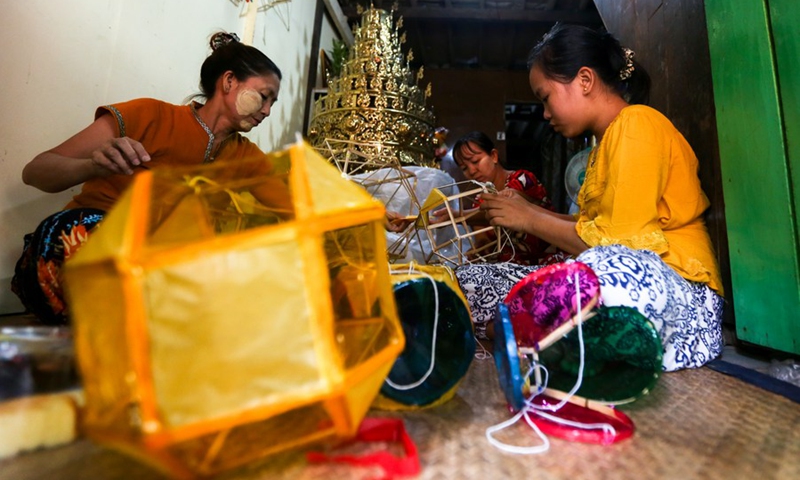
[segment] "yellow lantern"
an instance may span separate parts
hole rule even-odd
[[[82,419],[85,434],[101,443],[127,451],[175,477],[210,475],[275,452],[324,441],[336,441],[353,436],[405,343],[396,312],[386,253],[383,205],[358,186],[342,178],[337,170],[302,142],[284,150],[247,161],[148,171],[140,174],[82,248],[66,264],[64,273],[86,401]]]

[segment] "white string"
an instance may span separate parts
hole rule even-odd
[[[536,414],[551,421],[565,425],[588,430],[593,429],[599,429],[611,435],[615,435],[616,431],[613,426],[607,423],[593,423],[589,424],[565,419],[552,415],[543,411],[537,411]]]
[[[473,358],[480,360],[485,360],[493,358],[492,352],[489,352],[477,338],[476,340],[477,348]]]
[[[575,394],[582,384],[583,374],[585,366],[585,352],[582,328],[583,319],[582,316],[582,309],[578,273],[576,272],[574,276],[574,281],[576,288],[577,327],[579,343],[579,351],[580,359],[579,363],[578,376],[575,384],[568,394],[556,406],[546,407],[533,406],[534,409],[539,409],[552,411],[556,411],[563,407],[569,400]]]
[[[431,344],[431,360],[429,368],[423,376],[418,380],[410,384],[404,385],[397,384],[393,382],[387,377],[385,381],[392,388],[403,391],[412,389],[418,387],[427,380],[434,370],[436,354],[437,335],[439,316],[439,302],[438,287],[434,278],[430,275],[424,272],[415,269],[413,263],[409,265],[408,274],[416,273],[426,277],[430,280],[433,285],[434,297],[434,315],[433,330]]]
[[[542,433],[538,426],[529,419],[527,410],[524,408],[510,419],[499,424],[490,427],[486,429],[486,437],[490,444],[501,450],[511,453],[518,454],[534,454],[543,453],[549,450],[550,443],[548,438]],[[526,447],[511,445],[500,441],[494,438],[493,434],[498,431],[502,430],[516,423],[523,416],[528,424],[542,441],[541,445],[530,446]]]
[[[544,379],[541,385],[537,385],[537,390],[525,401],[522,409],[510,419],[488,428],[485,433],[490,444],[503,451],[516,454],[537,454],[547,452],[550,444],[548,439],[530,417],[532,413],[553,422],[577,428],[589,430],[598,429],[615,436],[616,431],[610,423],[594,423],[588,424],[564,419],[546,412],[555,412],[561,409],[574,395],[581,386],[585,364],[585,348],[582,330],[583,317],[580,293],[579,275],[576,271],[574,278],[574,283],[576,287],[577,305],[577,312],[576,317],[578,333],[580,358],[578,377],[575,384],[568,394],[555,406],[537,405],[532,400],[544,391],[549,379],[549,373],[546,367],[534,359],[525,377],[529,378],[534,368],[544,372]],[[526,422],[542,441],[540,445],[524,447],[505,443],[494,438],[493,434],[515,424],[520,418],[524,418]]]

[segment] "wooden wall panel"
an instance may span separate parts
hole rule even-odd
[[[537,100],[531,91],[527,71],[516,71],[456,69],[426,69],[423,84],[432,83],[432,96],[429,100],[429,105],[433,106],[438,125],[447,127],[450,131],[447,142],[451,146],[461,136],[473,130],[483,131],[493,139],[501,159],[507,160],[506,142],[496,140],[495,133],[506,131],[505,114],[504,110],[507,103],[536,103]],[[554,204],[566,211],[567,198],[563,183],[563,174],[567,160],[577,146],[570,149],[559,134],[553,134],[553,138],[547,137],[548,141],[558,143],[548,147],[552,152],[546,157],[530,158],[517,158],[513,168],[524,168],[535,172],[546,188]]]
[[[668,117],[684,135],[697,154],[700,164],[699,174],[702,185],[711,202],[711,207],[706,216],[709,232],[716,248],[726,293],[725,324],[734,324],[733,297],[730,276],[729,256],[721,173],[706,20],[703,0],[595,0],[595,4],[608,30],[614,34],[623,45],[633,49],[637,58],[647,70],[653,81],[650,104]]]
[[[432,96],[428,103],[433,106],[438,125],[450,128],[448,143],[452,145],[455,140],[472,130],[480,130],[494,138],[496,132],[505,130],[504,106],[508,102],[536,102],[530,88],[527,72],[500,71],[460,69],[426,69],[422,85],[432,82]],[[501,155],[505,153],[503,142],[496,142]]]

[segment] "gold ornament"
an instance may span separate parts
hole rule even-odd
[[[410,50],[405,58],[401,46],[406,34],[399,36],[397,30],[402,23],[393,24],[392,13],[371,7],[361,14],[361,23],[353,29],[355,41],[338,77],[329,80],[327,94],[315,101],[308,132],[310,143],[324,155],[339,150],[330,148],[330,142],[347,141],[349,145],[348,151],[358,151],[365,154],[376,142],[381,144],[381,158],[365,159],[374,168],[388,167],[387,158],[396,158],[400,166],[407,165],[432,167],[436,165],[434,153],[434,114],[426,104],[430,87],[424,91],[415,84],[421,77],[421,70],[416,77],[408,65],[414,58]],[[328,158],[334,164],[336,159]]]

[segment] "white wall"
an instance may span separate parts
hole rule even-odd
[[[0,18],[0,45],[4,45],[0,70],[3,87],[0,91],[0,256],[0,314],[22,312],[22,306],[10,290],[10,282],[16,261],[21,251],[23,235],[34,230],[41,219],[63,207],[77,189],[59,194],[46,194],[21,183],[21,170],[34,155],[58,144],[91,122],[96,106],[142,97],[152,97],[175,103],[198,91],[200,65],[209,52],[208,38],[220,29],[243,34],[246,22],[244,1],[226,0],[169,1],[165,0],[75,0],[60,2],[50,0],[4,1]],[[282,69],[283,77],[279,99],[269,119],[249,135],[265,152],[277,149],[293,140],[296,132],[302,129],[316,0],[293,0],[257,14],[252,44],[262,50]],[[325,25],[322,47],[329,51],[332,41],[331,26]],[[256,0],[255,5],[266,5],[266,0]]]

